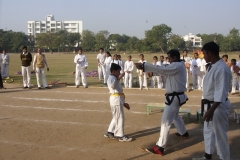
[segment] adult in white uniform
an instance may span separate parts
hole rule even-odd
[[[36,73],[36,77],[37,81],[38,89],[41,89],[41,86],[40,79],[42,79],[43,87],[46,89],[50,89],[50,88],[47,83],[46,78],[45,70],[45,66],[47,67],[47,71],[49,71],[49,69],[45,54],[42,53],[41,48],[38,48],[38,53],[35,55],[34,56],[33,65],[33,69]]]
[[[110,74],[111,73],[110,70],[111,65],[112,57],[109,51],[106,52],[106,57],[104,62],[105,72],[106,75],[104,80],[104,84],[107,84],[107,81]]]
[[[200,70],[202,64],[201,63],[201,59],[197,57],[199,56],[197,51],[196,53],[195,51],[194,55],[194,59],[192,61],[190,69],[190,74],[192,75],[193,81],[193,88],[191,89],[195,90],[193,89],[197,89],[201,90],[202,88],[202,72]]]
[[[147,82],[147,75],[145,71],[144,73],[142,69],[137,69],[138,77],[139,75],[139,80],[140,90],[144,89],[143,88],[143,85],[148,91]],[[142,64],[146,62],[148,62],[144,59],[144,55],[142,54],[139,55],[140,61],[139,59],[138,63],[142,63]]]
[[[165,88],[165,79],[164,75],[159,75],[159,81],[161,88]],[[164,57],[162,54],[160,57],[159,63],[160,61],[160,66],[164,65]]]
[[[228,117],[230,110],[230,106],[231,106],[230,102],[228,98],[228,93],[230,89],[231,76],[231,72],[229,68],[223,60],[219,56],[219,46],[214,42],[209,42],[204,45],[202,49],[206,62],[211,64],[207,69],[203,84],[203,92],[202,109],[205,113],[203,118],[204,122],[204,128],[203,135],[204,133],[205,152],[205,156],[201,159],[212,159],[212,155],[214,152],[215,145],[216,145],[217,153],[222,160],[230,160],[230,153],[227,133],[228,129]]]
[[[0,61],[1,59],[1,74],[2,78],[6,77],[7,79],[9,76],[9,66],[10,58],[8,54],[7,54],[5,49],[3,49],[1,57]]]
[[[98,69],[99,81],[101,81],[103,77],[105,79],[106,74],[105,71],[104,64],[106,56],[105,53],[102,52],[104,51],[103,48],[100,48],[99,50],[99,54],[97,56]]]
[[[166,83],[166,106],[162,117],[161,126],[160,137],[154,148],[153,148],[156,154],[163,155],[164,149],[166,147],[168,139],[169,133],[172,123],[172,121],[175,125],[177,129],[178,133],[175,135],[180,136],[188,139],[189,135],[183,121],[181,117],[179,115],[179,110],[181,106],[181,105],[185,104],[188,99],[186,94],[184,93],[186,90],[186,70],[184,62],[180,60],[180,54],[178,50],[171,50],[168,53],[167,52],[170,64],[166,66],[155,66],[151,64],[147,63],[142,64],[140,63],[136,64],[137,69],[142,69],[142,67],[145,72],[154,72],[154,74],[157,74],[166,75],[167,78]]]
[[[82,49],[80,49],[79,48],[78,53],[75,57],[74,59],[74,63],[76,63],[75,79],[75,82],[76,88],[79,88],[80,82],[80,75],[82,78],[82,83],[84,88],[87,88],[86,72],[87,66],[88,68],[88,63],[86,57],[82,52]]]
[[[188,55],[188,50],[184,50],[183,53],[182,61],[183,60],[184,60],[186,68],[186,84],[187,92],[191,91],[190,90],[190,73],[191,59]]]
[[[132,58],[130,54],[127,58],[129,59],[125,62],[124,68],[125,76],[124,75],[125,80],[124,82],[125,88],[132,88],[133,76],[134,63],[133,62],[131,59]]]
[[[110,99],[110,105],[112,113],[113,118],[112,119],[107,132],[108,133],[104,134],[104,137],[114,139],[115,137],[119,137],[119,141],[123,142],[124,141],[130,141],[133,139],[125,135],[124,134],[124,121],[125,119],[123,107],[127,108],[129,110],[130,108],[129,104],[125,102],[125,96],[121,85],[120,80],[124,75],[125,73],[120,74],[121,67],[118,65],[114,63],[112,63],[111,66],[111,73],[108,79],[107,84],[111,95],[109,101]]]
[[[157,88],[161,89],[162,87],[161,83],[160,82],[160,77],[162,76],[158,75],[155,75],[157,74],[152,73],[151,86],[151,88]],[[153,63],[152,64],[156,66],[161,66],[160,60],[159,62],[157,56],[154,56],[153,59]],[[156,84],[157,82],[157,86]]]
[[[238,85],[239,95],[240,93],[240,76],[239,74],[238,81]],[[240,68],[240,54],[239,56],[239,60],[236,65],[237,66]]]

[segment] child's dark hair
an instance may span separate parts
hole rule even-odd
[[[188,53],[188,50],[186,49],[184,49],[183,52],[187,51],[185,52]]]
[[[118,64],[112,63],[110,69],[111,74],[113,71],[121,70],[121,68]]]
[[[129,54],[128,57],[132,58],[131,54],[130,56]]]
[[[231,61],[234,61],[232,62],[236,63],[236,59],[231,59]]]
[[[164,56],[162,55],[159,57],[164,59]]]
[[[142,54],[140,54],[139,57],[142,56],[144,59],[144,55]]]
[[[153,59],[157,59],[158,61],[158,57],[156,56],[154,56]]]
[[[27,51],[27,46],[23,46],[22,49],[26,49]]]
[[[98,49],[104,51],[104,49],[102,48]]]
[[[107,51],[106,54],[108,54],[111,58],[111,55],[109,51]]]
[[[228,60],[228,55],[226,54],[222,56],[223,59],[225,56]]]

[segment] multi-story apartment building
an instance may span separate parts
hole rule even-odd
[[[202,41],[201,37],[199,37],[195,35],[191,34],[193,33],[188,33],[190,34],[184,36],[183,38],[185,42],[187,41],[191,41],[192,43],[192,47],[202,47]]]
[[[31,37],[36,37],[36,34],[44,33],[49,32],[56,32],[61,30],[65,30],[72,33],[78,33],[82,34],[83,29],[82,22],[83,21],[55,21],[54,16],[55,15],[48,15],[45,19],[44,21],[28,21],[28,36]]]

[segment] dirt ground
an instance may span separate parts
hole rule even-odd
[[[159,137],[160,124],[162,112],[155,109],[154,113],[150,115],[146,115],[146,105],[151,102],[164,102],[164,90],[157,90],[153,89],[147,90],[129,89],[125,89],[126,101],[131,105],[131,111],[125,110],[125,133],[135,139],[131,142],[120,142],[108,139],[103,136],[107,129],[111,119],[111,115],[109,103],[109,94],[107,88],[81,88],[65,87],[39,90],[36,88],[23,90],[19,85],[8,84],[6,90],[0,90],[1,101],[0,106],[0,160],[86,160],[147,160],[151,159],[180,160],[189,160],[195,157],[202,157],[204,150],[203,133],[202,135],[203,124],[199,124],[196,118],[196,109],[200,108],[201,91],[194,91],[187,93],[189,100],[182,108],[190,108],[192,113],[190,123],[186,123],[186,115],[182,116],[191,137],[188,139],[181,139],[173,134],[177,132],[173,124],[172,126],[167,147],[163,157],[148,153],[143,152],[138,148],[143,147],[151,147],[155,144]],[[229,116],[229,141],[231,152],[231,158],[234,160],[240,160],[239,143],[240,145],[240,125],[233,120],[233,108],[240,108],[240,94],[228,96],[232,104],[231,113]],[[219,159],[215,152],[213,159]]]

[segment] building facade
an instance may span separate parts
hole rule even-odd
[[[83,28],[82,21],[55,21],[54,16],[55,15],[48,15],[45,19],[44,21],[28,21],[28,36],[31,37],[36,37],[37,34],[49,32],[57,32],[61,30],[65,30],[71,33],[78,33],[82,34]]]
[[[188,33],[190,34],[184,36],[183,38],[185,42],[190,41],[192,42],[192,47],[202,47],[202,41],[201,37],[199,37],[195,35],[192,34],[192,33]]]

